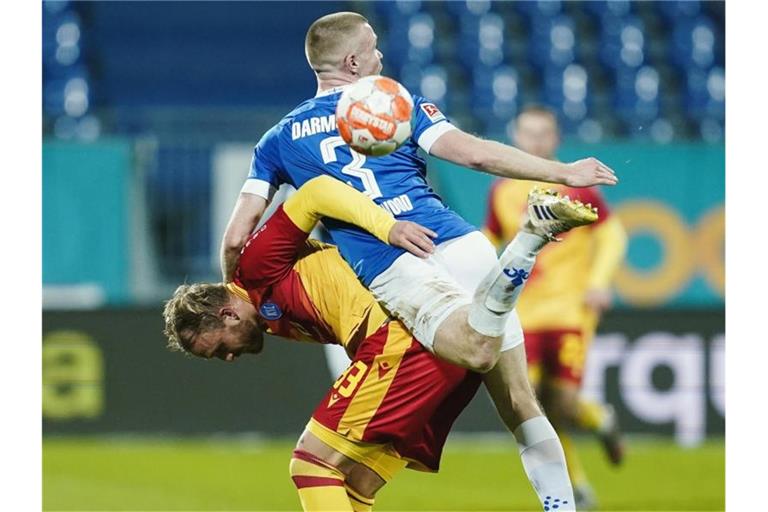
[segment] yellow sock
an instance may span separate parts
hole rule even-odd
[[[576,453],[575,447],[571,436],[563,432],[558,432],[560,440],[564,453],[571,482],[574,488],[580,485],[587,484],[587,477],[579,458]]]
[[[351,504],[344,485],[344,475],[335,468],[307,452],[300,450],[294,450],[289,468],[291,477],[297,489],[304,512],[326,511],[343,512],[352,512],[356,510]]]
[[[600,404],[580,398],[578,404],[576,422],[579,427],[590,432],[599,432],[606,420],[606,413],[604,408]]]
[[[363,496],[349,486],[346,486],[346,491],[354,512],[372,512],[374,503],[374,498],[368,498]]]

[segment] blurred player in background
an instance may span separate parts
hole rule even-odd
[[[367,230],[384,243],[393,243],[416,251],[430,231],[412,222],[398,221],[359,192],[328,176],[319,176],[301,187],[245,244],[233,282],[225,284],[181,285],[166,306],[164,314],[171,347],[202,357],[232,361],[243,353],[259,353],[263,345],[262,329],[287,338],[342,345],[353,360],[317,408],[292,458],[291,473],[305,510],[370,510],[375,492],[404,467],[437,472],[443,446],[452,423],[476,393],[482,376],[439,360],[423,347],[400,321],[392,320],[359,281],[333,246],[306,239],[321,216],[339,219]],[[549,503],[565,510],[572,508],[572,498],[549,497]]]
[[[548,496],[573,496],[557,434],[538,406],[527,379],[521,329],[513,305],[545,237],[531,233],[520,252],[506,251],[497,259],[492,244],[475,228],[443,204],[426,182],[426,160],[418,153],[419,149],[457,164],[507,177],[542,180],[580,186],[617,183],[613,171],[593,157],[568,164],[542,159],[497,142],[482,140],[454,127],[432,102],[415,96],[412,137],[394,153],[374,159],[351,153],[335,127],[335,110],[343,87],[363,77],[381,73],[382,65],[375,32],[364,17],[355,13],[335,13],[316,20],[309,28],[305,41],[306,57],[318,80],[317,96],[304,101],[264,135],[255,148],[251,168],[224,235],[221,254],[223,279],[231,279],[238,253],[258,221],[274,190],[286,182],[297,188],[317,175],[326,174],[348,183],[381,204],[396,200],[408,206],[397,215],[398,219],[416,222],[436,233],[434,257],[425,260],[380,243],[369,234],[339,222],[324,222],[344,258],[377,299],[407,326],[421,343],[445,360],[486,372],[485,383],[499,411],[514,411],[502,419],[524,449],[521,453],[523,464],[543,504]],[[482,336],[484,343],[472,343],[473,333]]]
[[[584,400],[580,395],[585,360],[601,314],[612,305],[611,282],[625,254],[627,237],[619,219],[611,213],[597,187],[577,188],[555,186],[560,193],[597,207],[600,217],[597,223],[564,234],[560,243],[550,244],[541,251],[517,308],[523,328],[530,377],[547,414],[558,432],[564,449],[578,507],[583,510],[596,506],[594,495],[567,431],[576,428],[591,432],[600,438],[611,462],[617,465],[622,462],[623,448],[612,408]],[[497,180],[490,191],[485,232],[498,247],[515,236],[526,216],[526,199],[529,191],[536,183],[508,180]],[[553,160],[560,141],[557,118],[553,112],[543,107],[531,106],[521,112],[514,123],[514,143],[523,150],[543,158]]]

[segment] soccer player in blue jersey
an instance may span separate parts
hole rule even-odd
[[[521,328],[513,307],[538,251],[554,234],[571,227],[568,207],[561,209],[551,201],[544,227],[522,231],[497,260],[494,247],[479,231],[447,207],[426,183],[426,161],[417,150],[467,167],[505,177],[560,183],[577,187],[617,183],[612,170],[593,157],[568,164],[542,159],[502,144],[477,138],[454,127],[433,103],[415,95],[412,138],[392,154],[371,159],[351,151],[336,130],[334,112],[344,86],[381,71],[381,54],[376,47],[376,35],[365,18],[355,13],[337,13],[317,19],[308,30],[305,45],[307,58],[318,79],[318,94],[300,104],[262,137],[255,149],[249,176],[240,194],[223,239],[221,256],[224,279],[230,280],[242,245],[255,227],[274,191],[285,182],[297,188],[314,177],[326,173],[360,190],[401,220],[414,221],[432,230],[434,241],[425,236],[414,252],[422,251],[422,259],[378,241],[375,237],[349,225],[331,220],[323,221],[345,260],[379,301],[406,324],[418,340],[442,359],[485,373],[484,381],[502,418],[518,442],[524,468],[545,509],[556,499],[574,502],[561,445],[554,430],[542,412],[528,383]]]

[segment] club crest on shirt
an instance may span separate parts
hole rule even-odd
[[[281,310],[278,305],[271,301],[267,301],[262,304],[259,309],[260,315],[267,320],[276,320],[280,318],[283,314]]]
[[[438,108],[438,107],[432,103],[423,103],[419,106],[427,116],[433,123],[442,120],[446,118]]]

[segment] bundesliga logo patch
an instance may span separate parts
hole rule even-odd
[[[265,302],[260,306],[259,311],[262,317],[268,320],[275,320],[279,319],[282,315],[281,309],[275,303],[271,302]]]
[[[433,123],[442,120],[446,118],[441,111],[432,103],[423,103],[419,106],[427,116]]]

